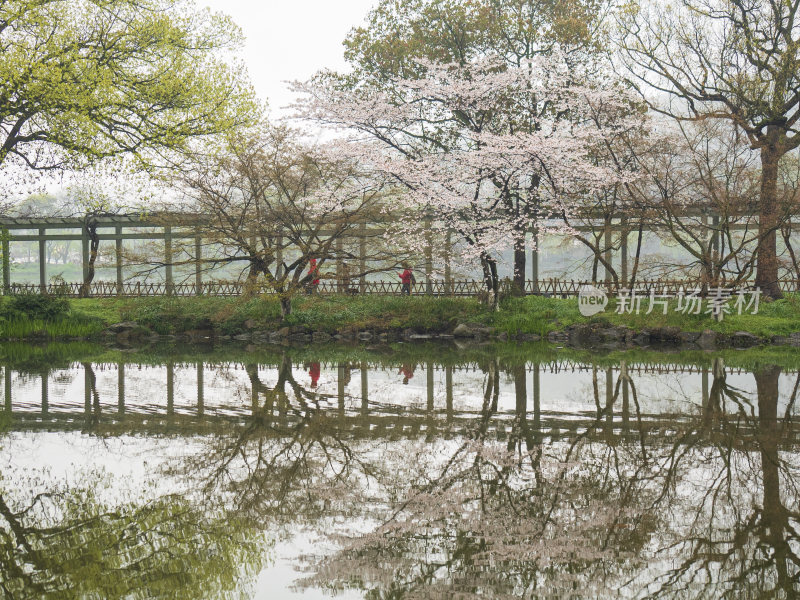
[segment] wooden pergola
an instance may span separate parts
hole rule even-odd
[[[80,241],[83,282],[67,284],[66,294],[78,296],[88,278],[91,236],[88,227],[90,223],[99,242],[114,242],[116,280],[92,283],[88,291],[92,296],[215,295],[232,296],[242,294],[244,283],[204,281],[204,265],[214,261],[213,257],[203,258],[204,228],[210,217],[200,214],[174,213],[151,213],[147,214],[112,214],[81,217],[0,217],[2,267],[2,294],[26,292],[49,291],[46,256],[47,243],[51,241]],[[480,280],[457,280],[452,277],[451,261],[452,251],[451,234],[447,234],[445,243],[435,250],[430,237],[423,252],[425,282],[416,286],[412,293],[430,295],[475,295],[483,288]],[[125,240],[163,241],[164,282],[155,283],[145,281],[126,283],[123,276],[124,263],[123,244]],[[351,233],[358,241],[359,273],[357,291],[363,294],[400,294],[400,284],[396,281],[368,281],[363,274],[366,270],[366,247],[370,237],[384,235],[385,227],[364,222]],[[597,227],[584,225],[576,228],[580,231],[601,231],[605,241],[604,259],[610,264],[612,258],[612,241],[615,235],[620,235],[619,252],[620,284],[627,285],[629,274],[628,231],[624,215],[616,215]],[[526,284],[526,293],[575,296],[586,280],[543,280],[539,278],[539,254],[536,248],[537,231],[530,231],[532,244],[528,251],[531,277]],[[39,284],[11,284],[10,245],[16,242],[35,242],[38,246]],[[319,288],[320,293],[343,293],[356,290],[343,285],[342,266],[340,259],[336,264],[337,281],[322,281]],[[173,267],[177,264],[184,265],[194,263],[194,282],[175,283]],[[684,281],[640,281],[639,287],[676,290],[693,282]],[[175,261],[174,248],[177,241],[194,248],[192,261]],[[444,266],[442,280],[433,279],[434,254],[438,254]],[[692,210],[692,217],[700,217],[713,227],[719,223],[719,216],[702,214]],[[798,282],[788,279],[780,283],[785,291],[798,289]],[[720,231],[713,231],[712,247],[720,247]],[[606,267],[604,276],[606,284],[611,284],[611,274]],[[283,261],[280,247],[276,256],[279,264]],[[732,229],[746,229],[746,225],[731,225]],[[257,292],[270,293],[267,285]]]

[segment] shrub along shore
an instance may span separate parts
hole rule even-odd
[[[752,346],[766,343],[800,345],[800,295],[791,294],[778,301],[761,303],[757,314],[727,315],[719,323],[708,314],[686,315],[669,305],[666,316],[658,309],[650,314],[616,314],[614,299],[604,312],[589,318],[579,314],[577,298],[563,299],[534,296],[506,299],[498,312],[492,312],[473,298],[443,298],[380,296],[359,296],[300,297],[294,302],[292,315],[282,321],[278,301],[272,297],[233,298],[192,297],[65,299],[32,295],[2,298],[0,305],[0,339],[99,339],[117,337],[125,340],[175,336],[188,339],[231,339],[261,341],[327,341],[331,340],[392,341],[400,339],[467,338],[533,341],[540,339],[580,346],[609,346],[693,345],[701,347]]]

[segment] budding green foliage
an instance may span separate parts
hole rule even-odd
[[[226,17],[197,9],[187,0],[17,0],[0,4],[0,167],[15,165],[37,170],[81,167],[107,157],[127,155],[146,165],[157,161],[169,152],[182,150],[191,138],[228,131],[250,120],[256,106],[243,68],[229,57],[241,42],[240,30]]]

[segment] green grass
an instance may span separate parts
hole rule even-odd
[[[491,323],[501,331],[512,333],[535,333],[541,335],[578,323],[596,322],[629,327],[637,331],[650,328],[677,327],[684,331],[700,331],[707,329],[722,333],[745,331],[761,336],[786,335],[800,330],[800,295],[788,293],[784,299],[772,302],[761,301],[758,314],[726,315],[720,323],[707,314],[686,315],[676,311],[677,302],[671,301],[665,316],[659,306],[649,315],[644,314],[649,302],[643,299],[641,314],[616,314],[616,301],[612,299],[604,312],[589,318],[580,315],[576,298],[567,299],[547,298],[536,296],[509,299],[504,302],[501,311],[492,315]]]
[[[104,323],[100,320],[74,314],[53,320],[33,319],[22,316],[6,319],[0,319],[0,339],[28,339],[35,338],[52,339],[75,338],[86,338],[94,336],[102,332],[105,327]]]
[[[105,328],[107,324],[106,320],[90,313],[74,309],[70,304],[68,312],[45,318],[38,314],[25,313],[13,308],[14,303],[5,297],[0,297],[0,339],[40,339],[44,340],[88,338],[99,335]]]
[[[96,317],[108,324],[124,320],[134,321],[162,334],[170,334],[199,329],[214,329],[223,334],[236,334],[247,330],[245,321],[252,321],[250,328],[273,329],[283,326],[306,326],[313,330],[332,333],[340,330],[385,329],[400,330],[410,328],[420,331],[441,331],[451,328],[458,322],[466,320],[487,323],[491,316],[476,300],[469,298],[438,298],[382,296],[347,297],[343,296],[321,297],[303,297],[294,300],[293,312],[285,322],[281,321],[278,298],[270,297],[240,298],[192,297],[121,299],[78,299],[70,301],[73,313]]]
[[[480,322],[487,322],[490,316],[476,300],[469,298],[435,298],[388,296],[337,297],[327,298],[318,297],[304,298],[298,301],[293,313],[286,323],[290,325],[303,325],[315,330],[333,332],[345,328],[353,330],[374,329],[402,330],[410,328],[419,331],[441,331],[452,328],[459,322],[467,321]]]
[[[709,314],[687,315],[676,312],[672,303],[666,316],[659,310],[645,316],[647,301],[642,302],[643,309],[640,315],[615,314],[615,301],[611,301],[605,312],[590,318],[579,315],[577,300],[539,297],[511,298],[504,301],[499,312],[492,312],[472,298],[441,298],[382,296],[301,296],[294,301],[293,312],[285,322],[281,320],[278,300],[273,297],[236,298],[206,297],[183,297],[70,299],[70,313],[62,319],[46,322],[36,319],[8,318],[0,322],[0,338],[47,337],[85,337],[97,334],[107,325],[124,320],[135,321],[161,334],[176,334],[193,330],[213,330],[219,334],[235,335],[252,329],[273,330],[283,326],[304,326],[316,331],[335,332],[345,330],[396,330],[413,329],[420,332],[450,332],[457,323],[470,322],[493,326],[501,333],[542,335],[579,323],[593,322],[627,326],[635,330],[673,326],[685,331],[700,331],[707,328],[722,333],[745,331],[761,336],[786,335],[800,330],[800,295],[791,294],[781,301],[762,302],[757,315],[727,315],[722,322],[716,322]]]

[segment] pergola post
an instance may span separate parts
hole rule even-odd
[[[620,242],[621,260],[621,277],[623,286],[627,286],[628,280],[628,241],[629,233],[627,220],[623,219],[621,222],[621,229],[620,234],[621,238]]]
[[[3,229],[0,233],[3,236],[1,241],[2,245],[0,251],[2,254],[2,279],[3,293],[7,295],[10,291],[10,251],[9,232],[7,229]]]
[[[283,275],[283,236],[277,236],[276,245],[277,245],[276,250],[276,277],[279,278]]]
[[[425,261],[424,266],[426,279],[425,290],[425,295],[432,295],[433,291],[432,286],[432,274],[433,270],[432,257],[432,232],[430,219],[426,219],[425,224],[425,236],[424,259]]]
[[[123,291],[123,247],[122,232],[123,230],[121,225],[117,225],[115,228],[115,233],[116,237],[115,242],[115,257],[116,279],[116,292],[118,296],[121,296]]]
[[[342,255],[343,253],[343,241],[341,236],[337,238],[335,245],[336,253],[335,269],[336,267],[336,291],[340,293],[344,292],[343,285],[343,272],[344,272]]]
[[[198,232],[194,239],[195,251],[195,281],[196,295],[202,295],[203,291],[202,264],[202,239]]]
[[[719,228],[720,218],[717,214],[712,217],[712,249],[718,254],[720,250],[720,244],[721,232]]]
[[[535,224],[532,231],[531,256],[530,260],[531,265],[532,290],[534,294],[538,294],[540,290],[539,287],[539,251],[538,242],[539,238],[538,233],[538,228]]]
[[[449,295],[453,294],[453,287],[451,267],[452,255],[452,245],[451,232],[448,230],[445,237],[444,254],[444,271],[445,293]]]
[[[611,268],[610,268],[612,260],[612,229],[611,218],[608,218],[605,223],[604,232],[604,260],[606,261],[605,272],[605,284],[611,284],[612,280]]]
[[[46,251],[47,247],[46,233],[46,229],[40,227],[38,230],[39,237],[38,244],[39,270],[39,280],[40,292],[43,294],[47,292],[47,274]]]
[[[172,237],[172,231],[171,226],[164,226],[164,246],[165,268],[166,295],[171,296],[174,291],[174,285],[172,264],[173,260]]]
[[[89,265],[90,243],[87,225],[84,221],[81,232],[81,245],[82,267],[82,285],[86,286],[88,282],[89,272]],[[84,294],[89,295],[88,286]]]
[[[359,239],[359,293],[364,294],[366,290],[366,277],[365,273],[366,269],[366,244],[367,226],[366,221],[363,221],[360,226]]]

